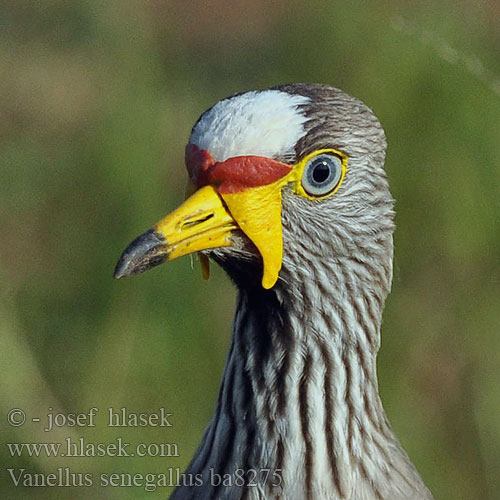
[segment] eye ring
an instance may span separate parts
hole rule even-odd
[[[345,169],[342,159],[338,155],[330,153],[320,153],[309,159],[305,164],[302,176],[302,187],[307,194],[313,197],[323,197],[333,192],[338,188],[344,177]]]

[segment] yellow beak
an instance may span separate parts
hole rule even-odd
[[[149,230],[130,243],[121,256],[116,267],[114,277],[119,278],[140,273],[165,261],[203,250],[218,248],[232,245],[232,233],[239,229],[244,232],[260,252],[263,260],[262,286],[268,290],[276,283],[282,263],[283,249],[281,218],[281,189],[284,184],[281,178],[278,182],[245,190],[237,193],[219,194],[213,186],[206,186],[198,190],[179,207]]]

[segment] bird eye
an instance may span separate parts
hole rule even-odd
[[[342,178],[342,160],[337,156],[330,154],[319,154],[308,161],[305,166],[302,177],[302,185],[305,191],[312,196],[323,196],[334,190],[339,184]]]

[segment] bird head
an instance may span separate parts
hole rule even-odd
[[[208,256],[221,264],[237,282],[244,275],[246,280],[260,282],[265,289],[272,288],[287,272],[345,258],[361,260],[383,253],[392,255],[393,204],[383,168],[386,144],[383,129],[371,110],[358,100],[337,89],[324,85],[290,84],[259,91],[250,91],[221,100],[201,115],[193,128],[186,150],[186,164],[189,175],[190,195],[182,205],[132,242],[122,254],[115,271],[115,278],[137,274],[166,261],[195,252],[202,254],[202,264],[207,275]]]

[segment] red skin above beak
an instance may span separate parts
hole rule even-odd
[[[189,143],[186,147],[186,164],[191,181],[199,188],[208,185],[214,186],[220,194],[228,194],[241,192],[253,188],[270,184],[280,179],[291,171],[293,166],[265,157],[251,155],[234,157],[221,162],[215,162],[209,151],[201,149],[196,145]]]

